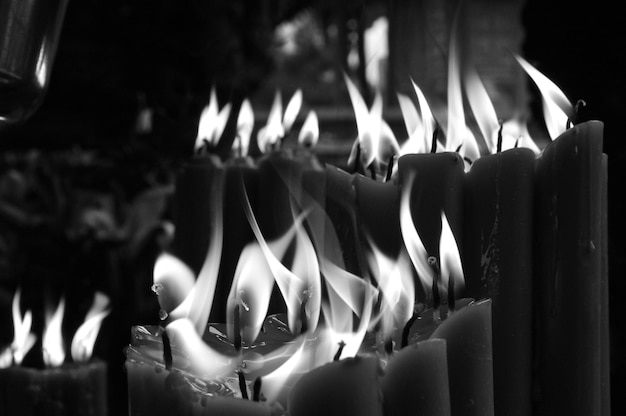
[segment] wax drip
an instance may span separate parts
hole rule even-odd
[[[403,329],[401,339],[401,348],[405,348],[407,345],[408,347],[410,330],[412,326],[415,322],[419,316],[418,312],[414,311],[411,317],[404,326]]]
[[[336,353],[333,358],[333,361],[339,361],[340,358],[344,348],[346,345],[346,344],[343,340],[338,343],[338,349]]]
[[[437,144],[438,138],[440,131],[440,127],[438,123],[437,123],[434,130],[433,131],[431,145],[431,149],[430,153],[436,153],[437,151]]]
[[[253,396],[252,400],[256,402],[260,402],[261,398],[262,376],[258,376],[255,380],[253,384]]]
[[[161,337],[163,346],[163,358],[166,370],[171,370],[173,361],[171,346],[170,339],[165,329],[163,329]]]
[[[432,289],[433,301],[433,317],[435,321],[438,321],[440,317],[440,304],[441,302],[439,290],[439,283],[441,280],[441,271],[440,267],[439,262],[435,256],[429,256],[427,260],[429,265],[435,270],[435,275],[433,279]]]
[[[497,147],[496,152],[498,153],[502,152],[503,138],[503,122],[500,118],[500,120],[498,120],[499,126],[497,138]]]
[[[241,389],[242,398],[247,400],[249,399],[247,389],[246,380],[243,371],[239,370],[240,371],[237,371],[240,391]]]
[[[393,169],[396,157],[397,156],[393,153],[390,157],[387,167],[387,169],[384,182],[387,182],[391,180],[393,173]]]

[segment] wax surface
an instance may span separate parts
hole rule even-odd
[[[289,416],[383,416],[383,404],[380,386],[381,368],[377,357],[355,357],[333,362],[313,370],[300,378],[291,391],[288,407]]]
[[[446,341],[442,339],[431,339],[408,346],[392,356],[385,369],[382,381],[382,389],[384,397],[384,411],[386,416],[400,415],[441,416],[450,416],[450,402],[446,348]]]
[[[487,416],[494,415],[493,377],[491,315],[491,300],[483,300],[469,305],[457,311],[441,323],[430,338],[441,338],[446,340],[447,344],[448,369],[451,405],[451,411],[454,416]]]
[[[62,367],[42,370],[19,367],[12,367],[5,369],[0,369],[0,415],[5,416],[42,416],[46,415],[73,416],[108,416],[106,363],[96,361],[85,364],[69,364]]]

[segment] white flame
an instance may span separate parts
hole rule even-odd
[[[43,359],[46,366],[51,367],[57,367],[63,364],[65,357],[65,352],[63,344],[62,331],[62,324],[65,306],[65,299],[62,297],[56,309],[53,314],[46,312],[46,327],[43,334],[42,343]]]
[[[495,154],[497,150],[497,141],[498,131],[500,127],[495,109],[489,96],[479,76],[475,70],[472,68],[466,71],[465,86],[469,103],[479,128],[490,152]]]
[[[410,205],[410,198],[411,192],[415,178],[415,174],[411,173],[406,179],[401,191],[400,217],[401,233],[408,254],[422,284],[425,290],[431,290],[434,279],[434,272],[432,268],[428,263],[428,253],[418,233],[413,220]]]
[[[110,302],[108,297],[104,294],[96,291],[92,305],[86,316],[83,324],[76,331],[72,340],[70,349],[71,355],[74,362],[86,362],[91,358],[95,342],[97,337],[103,320],[110,312],[108,308]]]
[[[190,365],[195,373],[205,378],[215,378],[229,374],[232,370],[238,366],[238,361],[216,351],[205,343],[197,332],[193,322],[185,318],[181,318],[173,321],[167,325],[166,330],[174,350],[174,346],[182,351],[182,356],[189,360]],[[188,362],[180,363],[176,362],[177,355],[173,355],[173,365],[177,368],[185,368]]]
[[[250,140],[254,126],[255,119],[254,118],[254,113],[250,102],[248,99],[244,99],[241,105],[237,121],[237,136],[235,142],[233,143],[234,153],[242,156],[246,156],[248,155]]]
[[[303,365],[305,356],[304,352],[305,350],[306,341],[305,337],[300,337],[299,342],[295,344],[297,347],[296,351],[279,367],[270,373],[262,377],[262,390],[264,398],[268,403],[272,403],[276,401],[283,390],[288,379]],[[294,349],[292,345],[289,345],[290,349]]]
[[[228,103],[219,111],[215,88],[212,88],[209,103],[203,110],[201,114],[198,126],[198,132],[195,145],[195,150],[202,148],[206,142],[211,146],[216,146],[225,128],[231,109],[231,104]]]
[[[456,23],[455,21],[450,39],[448,67],[448,89],[447,93],[448,101],[448,121],[446,133],[446,150],[451,151],[455,151],[465,141],[468,129],[466,125],[463,105],[460,70],[460,59],[457,41],[457,36]]]
[[[544,116],[547,129],[550,136],[553,140],[565,131],[568,119],[573,120],[574,109],[570,101],[560,89],[548,78],[540,72],[533,66],[521,57],[516,55],[517,60],[539,89],[542,99]]]
[[[301,89],[298,89],[294,94],[286,106],[282,122],[285,134],[290,132],[293,125],[299,113],[302,106],[303,99],[303,95]]]
[[[14,295],[12,303],[12,315],[14,330],[14,337],[10,346],[4,350],[0,356],[0,368],[4,368],[8,367],[12,364],[19,365],[21,364],[25,356],[33,346],[36,340],[36,336],[31,332],[32,320],[32,312],[28,309],[22,317],[20,310],[21,291],[18,287]]]
[[[183,262],[177,256],[167,253],[160,254],[155,263],[153,273],[153,283],[152,290],[156,293],[161,309],[171,315],[174,310],[180,306],[192,290],[195,283],[195,277],[193,271]],[[179,311],[180,316],[176,316],[176,312],[172,317],[175,319],[186,315],[188,311],[183,312]]]
[[[266,125],[260,129],[257,135],[257,139],[258,147],[263,153],[267,153],[271,148],[277,146],[284,136],[285,132],[282,121],[282,99],[279,91],[276,90],[273,103],[269,113]]]
[[[412,100],[408,96],[398,93],[397,96],[398,101],[409,140],[410,142],[416,132],[422,125],[422,121],[417,109]],[[418,151],[413,151],[410,153],[417,153],[420,151],[416,149]]]
[[[311,110],[307,115],[303,124],[300,131],[298,139],[299,144],[306,147],[314,147],[317,143],[319,139],[319,123],[317,115],[315,111]]]
[[[411,317],[413,312],[415,299],[415,291],[414,282],[412,277],[411,264],[406,252],[402,252],[398,257],[398,259],[394,260],[384,254],[371,242],[372,252],[368,258],[371,270],[373,275],[378,282],[379,289],[383,297],[382,305],[377,317],[372,323],[381,322],[381,332],[384,337],[390,336],[394,330],[404,325]]]
[[[444,293],[447,293],[449,285],[449,279],[453,279],[454,285],[454,291],[458,294],[463,288],[465,283],[460,254],[458,249],[458,245],[446,216],[442,210],[441,217],[442,227],[440,241],[440,252],[441,274],[442,278],[441,283]]]
[[[378,141],[380,134],[380,126],[382,115],[382,100],[378,94],[369,112],[365,102],[358,89],[344,72],[344,76],[355,115],[358,135],[357,140],[361,149],[361,160],[364,167],[368,167],[375,159],[378,146]]]

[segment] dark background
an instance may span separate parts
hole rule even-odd
[[[317,10],[327,22],[360,15],[364,5],[378,2],[353,0],[348,2],[312,1],[174,1],[87,0],[70,2],[48,93],[40,110],[22,125],[2,133],[1,148],[5,164],[15,163],[9,155],[37,150],[50,172],[65,178],[66,191],[75,201],[115,193],[113,214],[120,230],[128,222],[123,205],[136,207],[144,190],[165,187],[176,164],[190,152],[200,111],[207,102],[210,88],[216,84],[221,102],[236,102],[257,92],[274,68],[271,39],[274,28],[307,7]],[[626,142],[622,136],[626,87],[626,38],[618,2],[547,1],[528,0],[521,16],[525,34],[521,52],[573,99],[584,99],[588,105],[581,110],[580,121],[596,118],[605,122],[604,148],[609,157],[609,248],[613,415],[625,411],[620,395],[626,371],[622,354],[626,342],[620,319],[623,315],[625,290],[623,279],[626,262],[623,240],[625,230],[621,182],[625,177]],[[151,262],[158,249],[158,228],[152,222],[142,225],[151,238],[130,242],[113,232],[102,238],[78,233],[68,237],[61,227],[75,225],[69,213],[67,221],[45,229],[50,240],[40,241],[40,251],[52,246],[73,253],[73,262],[53,262],[62,273],[97,269],[90,277],[84,276],[65,283],[86,291],[96,289],[125,294],[113,299],[129,309],[125,312],[115,312],[103,329],[103,337],[110,337],[112,346],[101,354],[114,357],[114,377],[123,363],[122,347],[127,343],[127,334],[113,328],[154,321],[157,306],[149,291]],[[84,170],[86,162],[50,160],[50,155],[78,151],[94,152],[97,169]],[[148,107],[154,109],[153,126],[148,135],[134,129],[138,111]],[[342,68],[345,50],[337,55],[327,56],[308,69],[312,72]],[[123,379],[113,387],[112,415],[126,412]],[[112,246],[133,248],[132,255],[111,257],[109,253]],[[40,254],[41,265],[49,265],[53,254]],[[39,268],[26,274],[32,279],[42,279]],[[33,180],[39,184],[49,171],[37,172]],[[533,111],[539,113],[537,97],[531,102]],[[13,287],[5,280],[2,287],[12,294]],[[4,319],[2,341],[11,335],[7,333]],[[379,2],[386,7],[402,1]],[[165,199],[168,191],[163,190],[157,201]],[[85,191],[77,197],[75,188]]]

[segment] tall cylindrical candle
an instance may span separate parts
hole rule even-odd
[[[480,158],[472,166],[466,177],[465,186],[464,250],[465,255],[464,266],[467,295],[478,299],[487,298],[492,299],[493,349],[495,411],[498,415],[517,416],[530,416],[532,412],[531,389],[532,347],[533,206],[535,154],[530,150],[518,148]]]
[[[606,414],[608,403],[603,403],[607,396],[602,388],[608,388],[605,363],[608,341],[606,314],[608,298],[605,293],[606,283],[602,276],[603,248],[602,224],[606,211],[606,201],[603,197],[606,175],[603,166],[602,144],[603,126],[601,122],[593,121],[580,124],[568,130],[546,147],[537,162],[536,179],[536,212],[535,269],[537,341],[536,345],[537,415],[567,414],[575,416]]]

